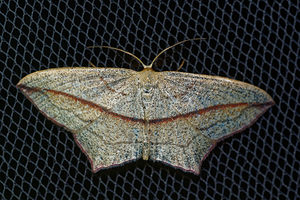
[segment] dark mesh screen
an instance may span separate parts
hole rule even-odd
[[[238,199],[300,199],[299,183],[300,179],[299,88],[300,83],[299,42],[300,21],[299,2],[295,1],[229,1],[194,1],[190,4],[186,1],[141,1],[113,3],[101,1],[43,1],[20,1],[0,0],[0,63],[1,91],[0,104],[1,110],[0,161],[0,199]],[[159,51],[179,41],[197,37],[206,38],[187,50],[189,56],[181,71],[229,77],[255,85],[265,90],[274,98],[276,105],[266,112],[254,125],[242,132],[220,142],[204,162],[199,176],[194,175],[157,162],[139,160],[122,166],[104,170],[93,175],[87,158],[76,144],[71,133],[55,125],[43,116],[16,87],[19,80],[30,73],[44,69],[68,66],[89,66],[90,61],[97,66],[107,66],[113,63],[111,57],[98,49],[87,49],[88,46],[106,45],[120,48],[131,52],[148,65]],[[174,60],[173,70],[180,65],[180,61]],[[172,69],[164,65],[160,70]]]

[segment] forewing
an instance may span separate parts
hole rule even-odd
[[[176,72],[162,72],[160,81],[158,87],[163,97],[163,104],[167,105],[162,113],[162,117],[157,116],[150,121],[150,131],[153,135],[151,157],[155,160],[159,160],[179,167],[197,173],[199,172],[199,164],[207,154],[216,141],[224,137],[239,131],[249,126],[274,103],[271,97],[264,91],[252,85],[238,81],[220,77],[193,74]]]
[[[117,114],[134,118],[144,118],[143,112],[141,109],[142,105],[140,101],[134,102],[138,99],[136,90],[138,86],[135,80],[136,72],[128,69],[112,68],[90,68],[78,67],[76,68],[61,68],[44,70],[33,73],[20,80],[19,85],[24,85],[31,88],[38,88],[46,90],[53,90],[71,95],[77,98],[83,99],[96,104],[112,112]],[[135,113],[131,111],[135,109]]]
[[[126,69],[85,68],[84,68],[60,68],[36,72],[25,77],[17,85],[27,97],[36,105],[38,109],[50,119],[56,123],[65,127],[73,133],[80,147],[85,151],[91,162],[94,172],[101,168],[121,163],[141,157],[142,150],[141,137],[144,131],[144,126],[138,120],[142,115],[140,98],[136,97],[135,86],[134,88],[135,81],[132,81],[135,75],[134,71]]]

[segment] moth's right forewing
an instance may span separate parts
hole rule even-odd
[[[139,113],[139,108],[134,105],[127,106],[131,102],[123,100],[130,98],[132,94],[131,87],[127,86],[133,83],[130,78],[135,75],[135,71],[123,69],[87,68],[61,68],[41,71],[28,75],[19,82],[18,86],[21,90],[36,106],[44,115],[55,123],[66,128],[72,132],[77,142],[89,158],[94,171],[107,167],[120,164],[141,157],[142,145],[138,136],[143,134],[144,125],[137,120],[130,120],[140,118],[142,112]],[[120,110],[125,106],[129,107],[128,115],[133,114],[129,117],[113,111]]]

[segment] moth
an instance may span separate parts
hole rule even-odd
[[[154,61],[167,50],[186,41],[182,41],[162,51],[155,58],[150,65],[146,65],[134,55],[123,50],[110,47],[130,55],[143,65],[144,69],[138,72],[130,69],[118,68],[78,67],[69,67],[43,70],[27,75],[16,85],[24,94],[45,116],[56,124],[63,127],[72,132],[77,143],[89,159],[93,172],[106,168],[139,159],[159,161],[196,174],[200,174],[200,165],[219,140],[243,130],[252,124],[269,108],[274,104],[273,99],[262,89],[246,83],[221,77],[173,71],[156,72],[152,68]]]

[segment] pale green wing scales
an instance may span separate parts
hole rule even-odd
[[[151,143],[150,158],[171,164],[189,171],[199,173],[199,164],[206,156],[217,141],[227,136],[242,130],[249,126],[274,103],[271,97],[265,92],[259,88],[243,82],[220,77],[177,72],[162,72],[158,74],[157,83],[152,81],[153,94],[158,94],[152,96],[151,104],[148,106],[151,118],[149,118],[150,123]],[[156,108],[155,110],[150,108]]]
[[[88,68],[60,68],[40,71],[31,74],[22,79],[17,85],[27,97],[35,104],[37,108],[51,120],[59,125],[63,126],[72,132],[78,143],[90,159],[92,165],[93,171],[97,171],[98,169],[140,158],[142,154],[144,127],[138,120],[144,118],[141,99],[138,94],[136,82],[132,80],[137,72],[128,69]]]
[[[100,169],[119,164],[140,158],[163,162],[182,169],[198,174],[200,170],[201,163],[218,141],[242,130],[254,123],[275,101],[264,91],[252,85],[238,81],[220,77],[178,72],[156,72],[152,70],[152,64],[165,51],[177,45],[176,44],[160,52],[149,66],[143,65],[145,69],[139,72],[127,69],[113,68],[62,68],[45,70],[33,73],[22,79],[18,84],[23,93],[31,100],[42,113],[54,122],[66,128],[72,132],[78,144],[89,158],[94,172]],[[111,47],[105,47],[111,49],[118,50],[134,57],[138,62],[142,63],[140,59],[128,52]],[[177,44],[187,42],[183,41]]]

